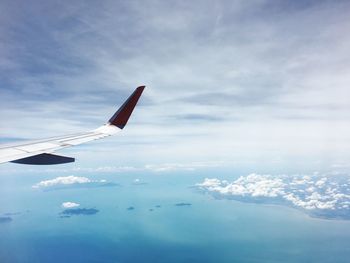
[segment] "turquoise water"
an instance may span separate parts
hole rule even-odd
[[[350,221],[341,221],[310,218],[303,213],[292,208],[244,203],[227,200],[215,200],[211,196],[198,193],[191,186],[208,176],[199,172],[165,173],[136,172],[132,173],[75,173],[76,176],[85,176],[91,179],[103,179],[121,184],[120,186],[108,187],[70,189],[47,191],[31,188],[40,181],[71,174],[20,173],[7,174],[2,172],[0,178],[0,214],[20,212],[20,214],[11,215],[12,221],[0,224],[0,262],[283,262],[347,262],[350,257]],[[94,215],[78,215],[67,218],[59,218],[63,209],[60,204],[67,201],[79,203],[81,208],[95,208],[100,211]],[[135,185],[132,181],[137,178],[147,184]],[[175,206],[176,203],[192,203],[192,206]],[[127,210],[131,205],[135,210]]]

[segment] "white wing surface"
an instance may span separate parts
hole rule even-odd
[[[0,163],[10,162],[24,164],[43,165],[67,163],[76,161],[71,157],[62,156],[54,154],[53,153],[61,149],[77,145],[91,141],[104,138],[115,134],[123,129],[127,123],[145,87],[146,86],[139,86],[110,119],[108,123],[94,130],[86,132],[50,138],[46,139],[3,146],[0,145]]]

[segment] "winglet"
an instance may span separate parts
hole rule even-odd
[[[110,119],[108,122],[111,125],[117,126],[118,128],[123,129],[127,123],[129,118],[131,115],[143,91],[145,87],[146,86],[139,86],[130,96]]]

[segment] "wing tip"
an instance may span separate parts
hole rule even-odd
[[[121,129],[123,129],[126,125],[138,101],[142,94],[142,93],[146,86],[143,85],[138,87],[135,90],[123,104],[118,110],[112,117],[109,121],[108,123],[117,127]]]

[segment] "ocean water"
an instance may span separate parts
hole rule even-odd
[[[75,173],[76,176],[84,176],[94,180],[104,179],[120,185],[107,187],[74,188],[48,191],[32,188],[38,182],[61,176],[67,176],[71,173],[36,173],[31,170],[27,172],[6,173],[2,172],[0,178],[0,216],[12,217],[12,221],[0,223],[0,262],[196,262],[349,262],[350,254],[350,221],[311,218],[302,212],[288,207],[245,203],[229,200],[217,200],[208,195],[199,193],[192,186],[207,177],[207,173],[191,172],[153,173],[149,172],[99,173]],[[92,215],[74,215],[68,218],[62,218],[60,213],[65,209],[60,206],[67,201],[79,203],[81,208],[96,208],[99,212]],[[139,179],[138,184],[134,183],[134,179]],[[175,205],[183,203],[192,205]]]

